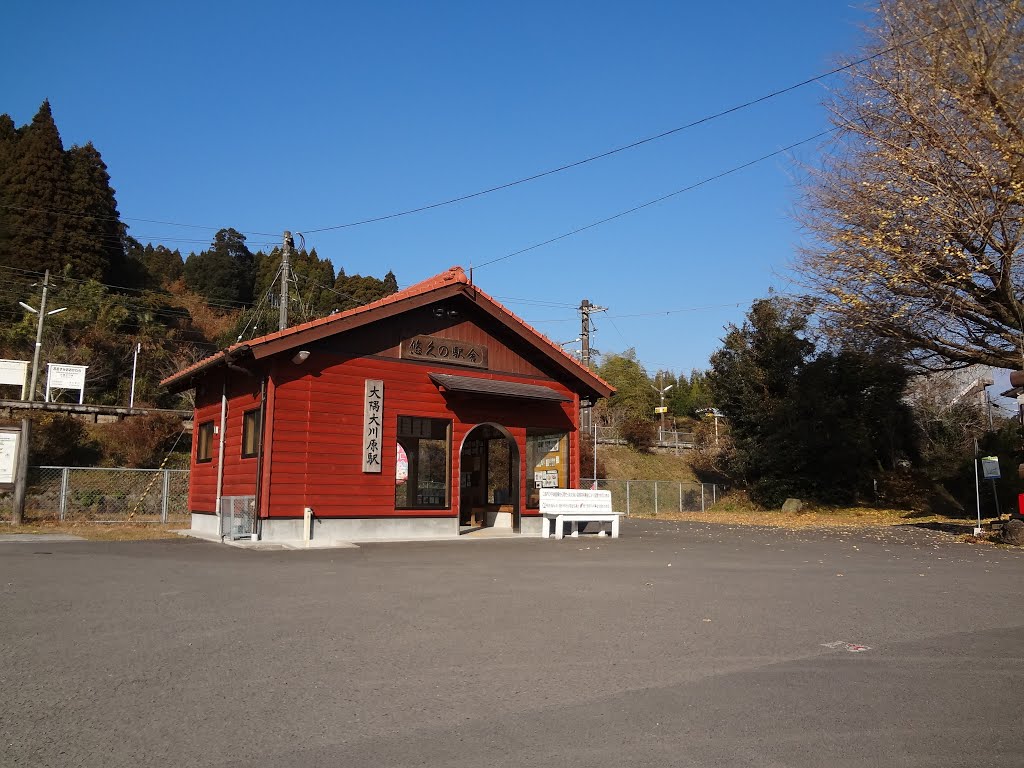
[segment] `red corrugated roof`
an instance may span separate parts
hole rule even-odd
[[[247,341],[236,343],[162,380],[161,385],[167,386],[185,379],[199,371],[273,341],[296,335],[313,328],[328,326],[385,306],[420,296],[456,284],[470,285],[470,281],[462,267],[454,266],[445,271],[381,299],[359,307],[330,315]],[[594,378],[614,392],[613,387],[596,374],[582,366],[576,359],[569,355],[556,343],[538,331],[474,284],[472,288],[476,297],[483,297],[507,318],[508,324],[520,327],[554,352],[571,368],[578,372]]]

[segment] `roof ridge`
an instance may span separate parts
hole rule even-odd
[[[457,284],[465,286],[484,298],[504,314],[514,323],[525,329],[572,366],[594,378],[613,391],[614,387],[595,372],[570,355],[558,344],[513,312],[492,296],[471,282],[461,266],[455,265],[444,271],[375,301],[280,330],[246,341],[239,341],[162,380],[160,384],[165,385],[212,365],[220,358],[228,357],[235,351],[261,345],[265,343],[297,334],[311,329],[330,325],[387,305]]]

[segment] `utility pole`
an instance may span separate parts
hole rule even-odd
[[[31,433],[31,420],[27,415],[22,418],[17,460],[17,467],[13,501],[12,524],[19,525],[23,523],[29,459],[29,445]],[[38,314],[37,332],[34,352],[30,387],[27,399],[29,403],[35,400],[44,323],[45,317],[65,311],[66,307],[47,312],[46,306],[49,283],[49,270],[45,270],[40,306],[38,310],[23,302],[18,302],[22,307],[31,312]]]
[[[659,371],[658,380],[658,386],[654,385],[650,385],[660,394],[660,406],[659,411],[661,419],[659,438],[659,442],[664,442],[665,414],[666,410],[665,403],[665,393],[675,386],[674,384],[670,384],[666,387],[662,388],[660,386],[661,380],[661,375]]]
[[[131,384],[129,409],[133,409],[134,405],[135,388],[138,356],[141,350],[141,343],[139,342],[134,353]]]
[[[591,360],[590,336],[591,328],[591,322],[590,315],[595,312],[607,311],[607,307],[601,307],[593,304],[587,299],[583,299],[579,308],[581,315],[581,330],[580,339],[582,344],[581,359],[584,366],[589,369]],[[589,431],[593,428],[591,407],[588,406],[585,412],[585,421],[584,428]]]
[[[28,400],[33,402],[35,398],[41,347],[44,319],[47,314],[46,307],[48,290],[49,270],[45,270],[40,306],[38,313],[37,332],[34,351],[30,387]],[[34,312],[36,311],[27,304],[21,303],[22,306]]]
[[[291,249],[293,245],[293,241],[291,232],[287,230],[283,232],[283,239],[281,273],[279,319],[279,330],[285,330],[288,326],[288,285],[290,277],[290,263]]]

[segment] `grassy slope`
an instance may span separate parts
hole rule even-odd
[[[663,480],[697,482],[684,454],[678,457],[668,454],[642,454],[626,446],[602,446],[598,448],[598,456],[604,463],[608,479],[623,480]]]
[[[658,517],[727,524],[794,528],[879,528],[902,525],[921,525],[953,533],[968,534],[973,530],[973,520],[911,512],[906,510],[882,509],[863,507],[839,508],[810,505],[802,513],[786,514],[777,509],[765,509],[751,503],[744,492],[734,492],[725,496],[705,512],[664,512]],[[666,454],[642,454],[626,446],[599,446],[599,455],[604,462],[608,478],[612,480],[636,480],[697,481],[684,455],[678,457]],[[978,541],[969,535],[965,539]]]

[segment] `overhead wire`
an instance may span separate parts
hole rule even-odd
[[[262,316],[261,309],[264,303],[268,302],[277,280],[281,275],[283,268],[283,260],[270,282],[270,286],[264,294],[259,303],[253,310],[253,318],[252,327],[254,332],[257,325]],[[242,340],[249,328],[249,324],[246,324],[241,332],[236,339],[236,343]]]
[[[172,294],[163,290],[121,286],[105,283],[98,281],[72,277],[51,273],[51,279],[55,281],[64,281],[82,284],[93,282],[106,288],[120,292],[125,291],[167,297],[172,297]],[[205,305],[212,308],[233,310],[242,309],[251,306],[251,303],[224,299],[216,302],[208,300],[202,301]],[[44,273],[39,271],[22,269],[5,265],[0,265],[0,269],[29,275],[36,279],[44,277]]]
[[[798,147],[839,131],[841,129],[837,127],[821,132],[739,165],[662,196],[543,241],[476,265],[473,269],[480,269],[567,238],[626,216],[707,184],[733,174]]]
[[[0,208],[30,212],[34,212],[73,217],[86,218],[98,221],[133,221],[186,228],[214,230],[224,229],[223,226],[200,225],[155,219],[122,216],[114,217],[85,214],[66,210],[17,206],[6,204],[0,204]],[[279,233],[260,232],[253,230],[236,230],[243,234],[251,234],[272,237],[277,237]]]
[[[474,192],[404,210],[330,226],[302,229],[307,233],[317,233],[355,227],[410,215],[462,202],[550,176],[660,140],[765,102],[891,53],[904,47],[926,39],[953,25],[947,25],[911,39],[899,42],[887,48],[747,101],[735,105],[684,124],[612,149],[603,151],[553,168]]]
[[[663,139],[757,105],[825,79],[924,40],[953,26],[956,22],[951,23],[909,39],[895,43],[889,47],[778,89],[647,137],[552,168],[478,191],[404,210],[335,225],[301,229],[306,233],[317,233],[354,227],[410,215],[469,200],[547,177]],[[220,230],[222,226],[204,225],[152,218],[123,216],[107,217],[55,209],[26,207],[3,204],[1,208],[118,222],[133,221],[193,229]],[[254,230],[238,230],[243,234],[277,237],[278,233],[263,232]]]

